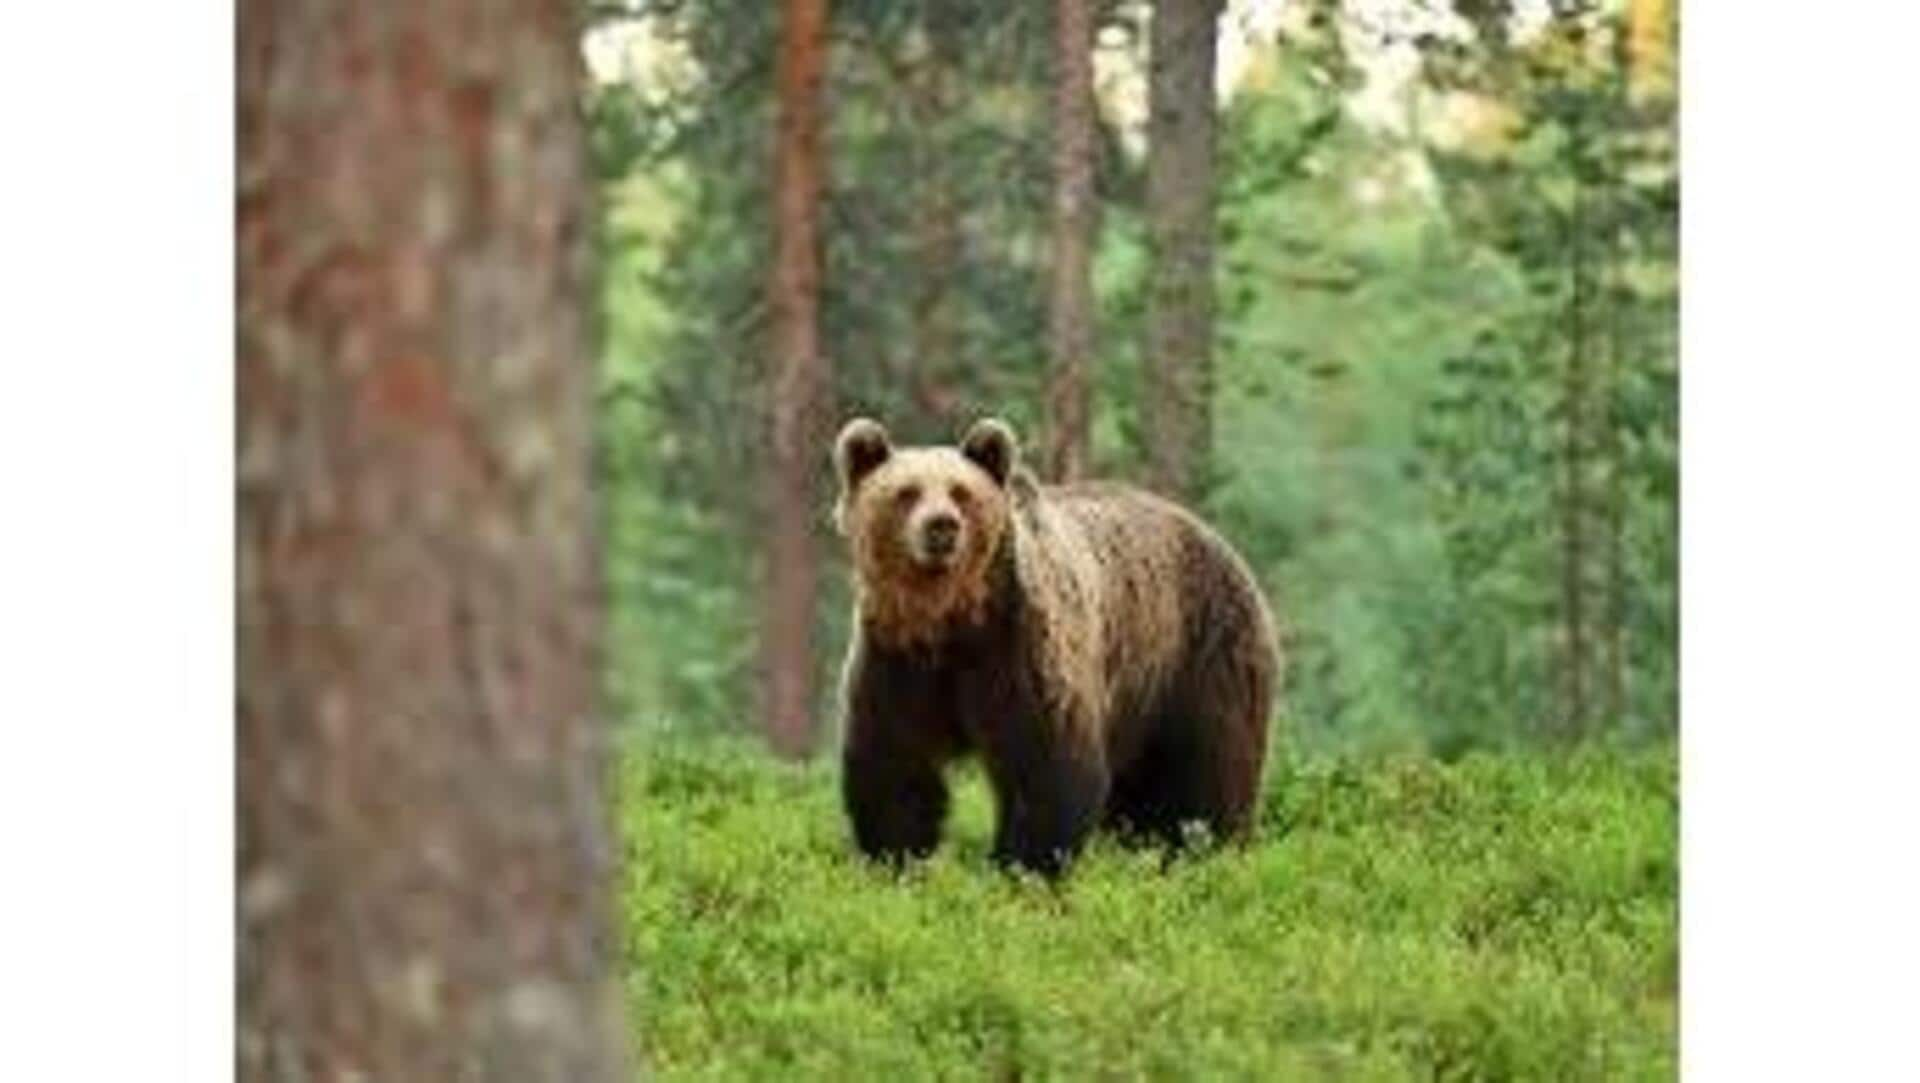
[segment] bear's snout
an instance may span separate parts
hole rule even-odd
[[[914,548],[916,557],[924,564],[943,565],[957,552],[963,524],[958,515],[944,508],[929,512],[920,518],[914,532]]]

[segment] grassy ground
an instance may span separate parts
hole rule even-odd
[[[643,1062],[661,1079],[1649,1079],[1676,1075],[1676,771],[1671,748],[1582,752],[1570,756],[1328,762],[1272,771],[1256,843],[1161,869],[1154,855],[1098,843],[1060,890],[992,873],[984,860],[992,808],[978,778],[964,779],[947,848],[924,868],[897,879],[851,857],[831,766],[786,768],[741,745],[635,748],[623,757],[619,799],[626,854],[621,901],[629,1005]]]

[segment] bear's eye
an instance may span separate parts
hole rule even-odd
[[[956,505],[965,506],[972,501],[972,493],[962,485],[953,485],[949,492],[950,498]]]
[[[922,493],[919,485],[908,485],[897,491],[894,498],[896,503],[902,506],[910,505],[916,502]]]

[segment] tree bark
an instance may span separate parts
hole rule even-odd
[[[1050,367],[1047,394],[1048,421],[1044,465],[1051,478],[1065,483],[1083,476],[1089,455],[1090,372],[1093,337],[1092,250],[1097,211],[1094,195],[1094,104],[1092,73],[1093,23],[1089,0],[1057,0],[1055,8],[1052,236],[1049,335]]]
[[[1567,315],[1569,334],[1561,404],[1563,414],[1561,516],[1561,614],[1564,631],[1562,725],[1566,737],[1576,738],[1584,734],[1589,714],[1590,652],[1586,580],[1588,514],[1586,484],[1590,383],[1587,329],[1588,293],[1586,239],[1588,227],[1584,189],[1577,160],[1572,166],[1575,187],[1567,237],[1570,280],[1570,301]],[[1576,149],[1589,134],[1577,129],[1572,136]]]
[[[1215,73],[1219,0],[1157,0],[1152,17],[1147,195],[1151,264],[1147,316],[1146,398],[1143,411],[1150,484],[1162,493],[1191,503],[1200,500],[1210,472],[1214,282],[1214,172],[1216,145]]]
[[[1622,439],[1623,420],[1620,402],[1624,392],[1627,343],[1624,324],[1625,292],[1622,271],[1620,201],[1616,194],[1610,197],[1607,295],[1608,328],[1602,430],[1604,437],[1601,450],[1607,464],[1607,488],[1605,496],[1605,587],[1606,607],[1601,665],[1604,682],[1602,706],[1604,724],[1617,728],[1625,719],[1627,704],[1628,653],[1627,604],[1628,589],[1625,544],[1626,480],[1629,468]],[[1609,186],[1618,185],[1617,173],[1608,179]]]
[[[956,191],[952,133],[958,103],[957,78],[963,48],[960,0],[925,0],[922,21],[925,49],[916,66],[912,88],[917,160],[916,271],[909,392],[918,416],[918,427],[929,439],[951,439],[961,411],[957,279],[960,257],[960,209]]]
[[[241,1080],[613,1080],[620,1072],[617,986],[610,972],[601,735],[593,720],[600,613],[591,472],[591,372],[585,337],[587,179],[576,105],[578,49],[570,4],[474,0],[372,6],[328,0],[241,0],[239,17],[237,577],[238,1069]]]
[[[821,410],[830,375],[819,344],[820,249],[818,216],[823,183],[821,94],[826,52],[826,0],[785,0],[777,76],[777,124],[773,190],[775,205],[774,257],[769,287],[772,350],[768,405],[771,417],[771,458],[766,476],[768,519],[765,584],[763,589],[762,648],[764,726],[777,753],[796,757],[810,752],[814,735],[815,690],[813,648],[818,578],[814,481],[823,458]]]

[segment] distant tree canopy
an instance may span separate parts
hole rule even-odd
[[[1291,631],[1295,661],[1285,715],[1301,741],[1463,748],[1506,741],[1657,732],[1674,725],[1676,668],[1676,174],[1670,4],[1565,6],[1534,27],[1501,3],[1458,3],[1451,18],[1381,27],[1336,0],[1290,4],[1274,31],[1261,33],[1215,114],[1211,294],[1202,504],[1254,562]],[[777,13],[769,7],[688,0],[617,20],[650,42],[642,74],[592,86],[588,113],[605,208],[601,422],[610,610],[609,693],[634,725],[732,729],[753,726],[766,439]],[[1049,428],[1049,299],[1054,296],[1056,5],[970,5],[948,0],[862,0],[831,5],[826,70],[826,183],[821,202],[819,345],[833,367],[827,413],[883,416],[902,440],[945,441],[981,412],[1010,417],[1038,454]],[[1086,473],[1145,481],[1166,426],[1148,372],[1155,250],[1149,226],[1145,116],[1103,86],[1089,154],[1095,200]],[[1144,91],[1152,4],[1091,3],[1097,81],[1125,75]],[[818,717],[831,718],[832,673],[847,616],[836,545],[814,619]],[[1413,78],[1381,90],[1390,50],[1416,59]],[[814,528],[825,530],[825,446],[814,470]],[[1229,4],[1221,33],[1241,33],[1243,5]]]

